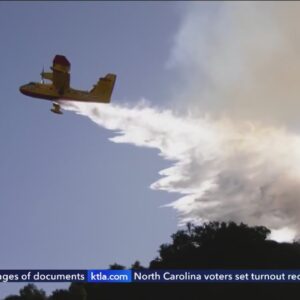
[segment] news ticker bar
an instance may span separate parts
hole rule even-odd
[[[278,270],[256,270],[240,270],[219,269],[197,270],[193,269],[185,270],[175,270],[171,269],[165,270],[103,270],[96,269],[92,270],[0,270],[0,282],[78,282],[101,283],[190,283],[228,283],[233,282],[237,283],[246,282],[296,282],[300,283],[300,269]]]

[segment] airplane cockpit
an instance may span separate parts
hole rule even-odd
[[[34,82],[30,82],[23,87],[25,87],[29,89],[31,89],[35,87],[36,85],[36,83]]]

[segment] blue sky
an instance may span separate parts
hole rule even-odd
[[[116,262],[129,266],[138,258],[145,265],[156,256],[159,245],[169,240],[169,235],[177,230],[177,218],[174,210],[159,207],[175,199],[176,195],[150,190],[149,185],[156,180],[158,171],[170,164],[156,155],[157,151],[112,143],[107,140],[114,134],[99,127],[87,119],[68,112],[61,117],[50,113],[51,102],[28,98],[18,92],[19,86],[30,81],[40,81],[39,74],[44,66],[47,71],[55,54],[65,54],[71,62],[71,86],[89,90],[100,76],[112,71],[118,75],[112,101],[122,104],[135,104],[142,98],[146,98],[155,106],[170,106],[167,88],[174,74],[166,66],[174,36],[179,26],[180,12],[185,4],[177,2],[72,2],[0,2],[1,71],[0,134],[1,138],[0,157],[0,225],[2,229],[0,264],[2,269],[26,268],[106,268],[110,264]],[[18,291],[20,285],[6,284],[1,287],[0,297]],[[53,286],[49,285],[39,285],[49,291]]]

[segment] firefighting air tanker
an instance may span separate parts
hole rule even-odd
[[[109,103],[110,101],[116,78],[116,74],[108,74],[104,77],[100,78],[97,84],[89,91],[83,91],[74,89],[70,87],[70,63],[66,57],[62,55],[56,55],[53,61],[53,65],[51,68],[52,72],[43,72],[40,74],[42,79],[42,83],[31,82],[20,87],[20,92],[27,96],[49,100],[53,102],[52,112],[58,114],[62,114],[60,109],[59,100],[68,101],[92,102],[101,103]],[[51,83],[45,83],[44,79],[51,81]]]

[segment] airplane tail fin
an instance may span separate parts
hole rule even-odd
[[[116,79],[116,75],[114,74],[108,74],[104,77],[100,78],[97,84],[95,85],[94,86],[90,92],[93,96],[97,98],[98,101],[104,103],[108,103],[110,102],[112,93]]]

